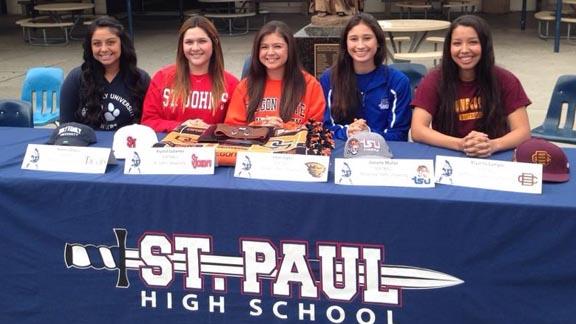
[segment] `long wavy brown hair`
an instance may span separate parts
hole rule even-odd
[[[298,105],[301,101],[304,95],[306,86],[304,76],[298,54],[295,40],[289,27],[284,22],[278,21],[270,21],[262,27],[256,36],[253,43],[251,63],[247,77],[248,93],[248,102],[247,121],[250,122],[254,120],[254,114],[261,105],[266,84],[267,74],[266,68],[259,60],[260,43],[265,36],[275,33],[281,36],[287,44],[288,52],[288,57],[285,66],[283,79],[279,115],[285,123],[291,119]]]
[[[377,21],[372,15],[365,13],[360,13],[352,17],[342,32],[339,43],[339,52],[337,60],[334,64],[331,71],[332,93],[331,113],[336,123],[345,124],[351,123],[358,114],[360,107],[360,97],[352,58],[348,52],[347,40],[348,34],[352,28],[360,24],[363,24],[369,27],[375,35],[377,41],[378,47],[373,59],[376,68],[385,62],[386,56],[386,48],[385,35]]]
[[[137,58],[135,49],[132,41],[121,24],[116,19],[106,16],[97,19],[91,24],[83,42],[83,62],[81,66],[81,75],[80,98],[79,106],[75,113],[77,118],[83,123],[97,128],[104,120],[102,108],[102,99],[107,82],[104,76],[105,72],[104,66],[94,58],[92,50],[92,37],[96,30],[102,28],[107,28],[119,37],[121,45],[120,68],[121,77],[128,88],[133,99],[132,106],[134,110],[134,122],[140,122],[142,111],[142,105],[146,91],[146,87],[137,68]],[[86,115],[82,114],[82,107],[86,107]]]
[[[197,27],[203,29],[211,40],[213,49],[209,64],[209,74],[212,86],[211,89],[212,97],[211,108],[214,115],[217,108],[217,103],[221,100],[222,96],[226,91],[224,77],[224,62],[222,48],[218,33],[212,22],[208,19],[202,16],[195,16],[186,20],[182,25],[179,31],[178,45],[176,59],[176,74],[173,78],[172,85],[173,92],[171,100],[176,102],[181,101],[183,110],[186,101],[193,88],[190,82],[190,70],[188,61],[184,53],[183,46],[184,35],[189,29]]]
[[[481,45],[482,53],[480,60],[475,67],[475,81],[478,87],[477,95],[480,99],[482,116],[476,125],[476,130],[486,133],[491,138],[502,137],[507,131],[507,126],[500,99],[501,90],[494,72],[495,60],[492,38],[488,25],[484,19],[474,15],[463,15],[453,21],[446,35],[443,50],[443,54],[440,67],[441,77],[438,89],[440,101],[437,122],[438,131],[452,136],[456,135],[457,114],[455,107],[458,96],[459,68],[452,58],[451,53],[452,31],[459,26],[471,27],[476,31]]]

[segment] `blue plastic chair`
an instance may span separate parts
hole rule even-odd
[[[576,110],[576,75],[562,75],[557,80],[551,99],[545,119],[542,125],[531,130],[532,136],[545,139],[551,141],[565,143],[576,144],[576,131],[574,131],[574,125]],[[565,115],[565,120],[561,121],[562,115]]]
[[[252,58],[250,53],[245,59],[244,63],[243,64],[241,75],[241,79],[244,79],[248,74],[250,67]]]
[[[21,127],[26,127],[30,128],[34,127],[33,118],[32,107],[29,102],[15,99],[0,99],[0,126]]]
[[[32,106],[33,112],[34,125],[39,126],[57,122],[60,112],[60,94],[61,88],[64,78],[64,74],[62,69],[54,67],[36,67],[28,70],[24,82],[22,90],[21,99],[30,102]]]
[[[413,96],[415,90],[427,72],[426,66],[422,64],[418,63],[392,63],[387,66],[397,69],[402,72],[409,78],[412,92]]]

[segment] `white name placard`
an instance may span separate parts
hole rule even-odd
[[[337,158],[335,161],[335,183],[343,185],[384,186],[411,187],[422,188],[431,188],[435,187],[434,176],[433,160],[399,159],[367,159],[359,158],[351,159]]]
[[[538,164],[470,158],[453,157],[445,156],[436,156],[436,182],[442,184],[485,189],[525,193],[542,194],[542,165]]]
[[[306,182],[327,182],[329,162],[329,157],[325,156],[290,154],[257,153],[255,152],[238,152],[236,162],[234,174],[236,177],[272,180],[299,181]]]
[[[131,150],[126,156],[124,171],[125,174],[176,174],[201,175],[214,174],[215,164],[215,147],[171,147],[169,148],[146,148]]]
[[[26,151],[21,168],[28,170],[50,171],[78,173],[87,173],[104,174],[111,154],[111,148],[86,147],[51,145],[29,144]]]

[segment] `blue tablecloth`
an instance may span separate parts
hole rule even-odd
[[[104,175],[28,171],[20,169],[27,143],[45,143],[51,130],[0,128],[0,298],[0,323],[315,323],[528,323],[567,324],[576,319],[576,199],[576,182],[544,184],[542,196],[439,185],[432,189],[385,187],[355,187],[334,185],[333,169],[327,183],[304,183],[233,178],[233,168],[218,167],[214,176],[123,175],[123,164],[109,166]],[[460,156],[460,153],[413,143],[389,143],[396,158],[433,158],[436,154]],[[113,133],[98,132],[98,146],[111,147]],[[511,151],[494,155],[493,159],[511,160]],[[576,150],[565,149],[572,163],[576,162]],[[341,146],[333,152],[333,158],[342,156]]]

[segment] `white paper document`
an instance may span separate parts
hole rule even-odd
[[[124,171],[125,174],[174,174],[201,175],[214,174],[215,164],[215,147],[171,147],[169,148],[146,148],[133,150],[127,153],[125,162]]]
[[[28,170],[63,172],[104,174],[111,155],[111,148],[88,147],[51,145],[29,144],[26,151],[21,168]]]
[[[538,164],[471,158],[467,158],[443,156],[436,156],[436,182],[442,184],[476,188],[525,193],[542,194],[542,165]]]
[[[235,167],[234,176],[244,178],[272,180],[298,181],[307,182],[327,182],[329,162],[329,156],[290,154],[258,153],[254,152],[238,152]]]
[[[361,158],[351,159],[337,158],[335,161],[335,183],[343,185],[384,186],[411,187],[422,188],[431,188],[435,187],[434,176],[433,160],[403,159],[365,159]]]

